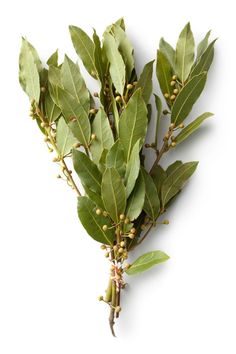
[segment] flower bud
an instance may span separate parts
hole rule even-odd
[[[173,92],[174,94],[178,94],[179,90],[178,89],[174,89]]]
[[[165,109],[164,111],[163,109],[163,113],[162,111],[163,115],[165,115],[169,114],[169,111]]]
[[[119,216],[120,220],[124,220],[125,219],[125,215],[123,214],[122,214]]]
[[[107,217],[108,216],[108,212],[107,211],[103,211],[103,216]]]
[[[99,297],[98,295],[98,300],[101,301],[103,301],[103,296],[101,294]]]
[[[96,139],[96,135],[93,133],[91,136],[91,140],[95,140]]]
[[[170,224],[169,223],[169,220],[167,219],[165,219],[162,223],[166,225]]]
[[[114,244],[113,249],[115,252],[118,250],[118,246],[116,245],[115,246]]]
[[[182,129],[184,128],[184,123],[180,123],[182,124],[179,124],[179,128]]]
[[[106,245],[102,244],[104,245],[101,245],[101,249],[104,250],[106,249]]]
[[[175,128],[175,123],[171,123],[169,129],[171,130]]]
[[[118,253],[122,254],[124,250],[121,246],[118,250]]]
[[[175,147],[176,146],[176,142],[173,141],[171,144],[172,147]]]
[[[108,227],[107,225],[103,225],[102,227],[103,231],[107,231]]]
[[[170,84],[170,86],[175,86],[176,82],[175,81],[171,81]]]
[[[135,228],[131,228],[130,232],[133,234],[136,233],[136,229]]]
[[[89,114],[93,114],[93,115],[97,113],[97,109],[93,109],[95,108],[89,110]]]
[[[129,218],[125,218],[124,222],[125,224],[129,224],[130,220]]]
[[[147,225],[143,224],[142,223],[141,228],[142,231],[145,230],[146,226]]]
[[[127,236],[131,239],[134,239],[135,237],[135,235],[131,233]]]
[[[97,215],[101,215],[102,211],[102,210],[98,208],[97,210],[96,208],[96,213]]]
[[[133,87],[133,85],[132,84],[128,84],[127,86],[127,90],[131,90]]]
[[[121,96],[119,95],[115,97],[116,102],[120,102],[121,100]]]
[[[177,76],[175,75],[173,75],[172,78],[172,80],[177,80]]]
[[[169,94],[167,93],[165,93],[164,96],[165,98],[169,98]]]
[[[94,97],[99,97],[99,96],[98,92],[94,92],[93,96],[94,94]]]
[[[109,256],[109,252],[106,252],[105,255],[106,258],[110,257]]]
[[[177,97],[175,95],[171,95],[170,99],[173,100]]]
[[[46,88],[45,87],[41,87],[40,90],[43,94],[44,93],[46,92]]]
[[[125,242],[123,241],[121,241],[120,244],[121,247],[124,247],[125,246]]]
[[[117,313],[119,313],[121,311],[121,307],[120,306],[116,306],[115,311]]]

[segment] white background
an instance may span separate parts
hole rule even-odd
[[[112,353],[129,352],[142,353],[146,351],[164,354],[235,353],[236,289],[235,177],[235,119],[234,106],[236,95],[236,78],[235,13],[232,1],[223,1],[218,4],[214,1],[127,1],[75,1],[69,0],[58,2],[42,0],[35,2],[25,0],[17,1],[9,0],[1,4],[0,32],[1,36],[0,115],[1,172],[0,193],[1,210],[0,263],[0,354],[39,354]],[[99,247],[85,232],[77,219],[75,194],[63,182],[56,179],[57,169],[34,122],[28,116],[28,100],[18,84],[18,57],[21,34],[34,44],[44,61],[57,47],[76,60],[68,31],[68,24],[78,25],[91,34],[94,26],[101,35],[103,29],[121,16],[125,17],[127,31],[134,44],[138,70],[145,63],[154,58],[159,39],[162,35],[174,45],[180,30],[190,20],[197,41],[211,28],[215,37],[219,37],[216,46],[215,58],[204,93],[194,109],[192,117],[205,111],[212,111],[216,115],[192,138],[190,143],[185,143],[172,154],[169,161],[180,158],[184,161],[200,160],[198,170],[168,214],[170,224],[153,231],[149,238],[133,257],[155,249],[162,249],[170,255],[170,260],[142,275],[128,279],[130,285],[125,292],[122,304],[123,312],[116,327],[117,339],[111,336],[107,323],[108,309],[103,303],[98,303],[97,296],[105,291],[108,274],[108,263]],[[90,78],[89,83],[90,89],[94,84]]]

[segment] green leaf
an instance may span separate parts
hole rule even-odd
[[[162,263],[169,259],[168,255],[161,251],[157,250],[158,251],[154,251],[146,253],[136,259],[126,271],[127,275],[135,275],[143,272],[147,270],[155,265]]]
[[[55,103],[52,99],[49,92],[47,90],[45,97],[45,110],[46,116],[49,122],[52,123],[57,120],[61,113],[61,111],[60,109]]]
[[[111,226],[109,219],[101,215],[96,215],[96,206],[87,196],[83,196],[78,198],[78,215],[81,222],[83,226],[86,230],[89,235],[95,240],[103,244],[112,245],[114,240],[114,235],[112,230],[103,231],[102,226],[105,225]]]
[[[125,32],[120,26],[119,24],[114,24],[111,29],[112,32],[118,45],[118,49],[122,56],[123,60],[124,61],[127,73],[127,81],[129,81],[132,72],[134,68],[134,61],[133,52],[134,50],[131,43],[128,38]]]
[[[209,118],[209,117],[213,116],[213,114],[209,112],[205,112],[207,113],[204,113],[197,118],[183,129],[182,130],[175,138],[176,145],[177,144],[178,144],[185,140],[187,138],[198,129],[205,119]]]
[[[198,60],[205,51],[206,50],[208,46],[208,42],[211,32],[211,30],[207,32],[207,33],[200,43],[198,44],[197,49],[197,55],[196,59]]]
[[[157,163],[155,163],[152,168],[150,172],[150,174],[156,187],[159,197],[162,185],[167,176],[167,175],[163,168]]]
[[[149,102],[152,91],[152,84],[153,66],[154,61],[155,60],[151,61],[145,65],[143,70],[138,81],[138,84],[136,85],[136,89],[141,88],[142,90],[142,96],[146,104]]]
[[[155,94],[154,93],[156,107],[157,113],[156,123],[155,136],[155,145],[157,149],[158,143],[158,137],[160,122],[161,117],[162,113],[162,102],[160,98],[160,97]]]
[[[59,107],[58,90],[59,87],[62,88],[61,77],[61,73],[60,68],[50,65],[49,68],[48,72],[49,90],[50,95],[55,104]]]
[[[81,106],[81,112],[83,112],[83,115],[88,116],[88,112],[90,107],[90,96],[89,91],[88,91],[83,78],[80,72],[79,66],[72,61],[69,57],[65,55],[64,63],[63,64],[61,68],[61,78],[62,84],[64,89],[70,93],[77,101],[79,106],[80,104]]]
[[[173,71],[171,66],[165,55],[159,50],[157,52],[157,59],[156,72],[158,81],[163,95],[168,94],[170,97],[172,93],[172,88],[170,85],[170,83],[172,79]],[[167,100],[167,103],[169,103],[169,100]]]
[[[175,67],[175,51],[171,45],[162,38],[161,38],[159,43],[159,47],[160,51],[164,54],[166,58],[169,62],[172,67],[173,71]]]
[[[103,83],[106,69],[103,61],[103,54],[102,52],[100,39],[96,32],[95,28],[94,31],[93,35],[94,49],[94,58],[95,64],[99,78],[101,83]]]
[[[137,178],[139,174],[140,166],[140,159],[139,155],[140,149],[140,140],[138,140],[135,144],[133,148],[131,153],[130,158],[127,164],[125,176],[125,180],[124,180],[126,188],[126,197],[128,198],[131,193],[133,189]]]
[[[103,210],[105,209],[103,201],[100,194],[95,193],[95,192],[90,189],[85,185],[83,185],[83,187],[87,196],[94,202],[97,207],[102,209]]]
[[[106,54],[110,64],[109,70],[114,85],[118,93],[123,94],[125,83],[125,65],[121,55],[118,49],[118,46],[115,39],[110,33],[106,32],[104,34],[104,43],[103,43]]]
[[[71,131],[65,121],[63,117],[61,117],[58,122],[57,126],[56,135],[56,139],[57,147],[60,153],[60,156],[63,157],[68,154],[71,150],[74,144],[77,143],[77,140],[73,135]]]
[[[47,61],[47,65],[49,66],[51,65],[57,67],[58,65],[58,50],[56,50],[49,58]]]
[[[72,154],[73,158],[73,162],[74,168],[80,179],[83,185],[84,185],[94,192],[100,194],[101,192],[101,181],[102,177],[100,171],[99,171],[97,166],[91,161],[89,157],[80,151],[74,149]]]
[[[91,76],[97,79],[97,72],[95,64],[94,53],[95,47],[93,42],[89,36],[81,29],[75,26],[69,26],[69,29],[72,41],[77,54],[81,59],[83,63],[84,66]]]
[[[142,177],[143,177],[145,184],[145,199],[143,208],[147,215],[150,216],[151,219],[154,223],[160,212],[160,202],[157,191],[156,187],[152,179],[152,178],[144,168],[141,168]]]
[[[194,104],[197,100],[202,92],[206,82],[207,75],[205,72],[193,77],[182,89],[179,94],[178,94],[173,106],[171,116],[171,122],[176,124],[176,126],[183,122],[190,112]]]
[[[91,144],[90,149],[92,154],[93,160],[97,163],[99,162],[101,155],[104,149],[108,149],[109,150],[112,146],[114,142],[114,140],[111,128],[109,122],[108,118],[103,108],[100,108],[92,124],[92,133],[96,135],[96,139],[93,140]]]
[[[121,178],[118,172],[113,168],[107,168],[103,175],[102,179],[102,183],[101,187],[102,197],[106,210],[109,214],[113,221],[117,223],[119,222],[119,216],[124,213],[126,205],[126,197],[125,188]]]
[[[187,181],[197,168],[198,162],[189,162],[181,165],[177,168],[167,177],[162,186],[161,194],[162,196],[162,205],[163,207],[167,204],[169,200],[175,196],[182,188],[186,181]]]
[[[64,116],[67,122],[70,121],[69,125],[74,135],[79,141],[83,145],[87,148],[90,142],[91,130],[89,119],[87,115],[85,115],[84,109],[72,95],[66,91],[58,87],[58,95],[59,105]]]
[[[205,51],[202,55],[197,63],[193,69],[191,73],[191,77],[193,77],[203,72],[207,72],[209,69],[213,60],[214,54],[214,47],[215,41],[218,39],[215,39],[215,40],[211,42]]]
[[[190,23],[187,23],[187,24],[184,28],[180,34],[177,44],[176,48],[175,65],[175,71],[180,81],[184,83],[188,77],[189,75],[194,62],[194,40],[190,25]]]
[[[168,167],[166,170],[166,175],[168,176],[173,173],[176,169],[183,165],[182,161],[178,160],[176,161],[170,165]]]
[[[39,59],[37,53],[33,47],[26,39],[22,38],[22,44],[20,52],[19,61],[19,80],[22,87],[29,97],[30,100],[34,99],[36,103],[39,103],[40,95],[40,90],[39,63]]]
[[[120,118],[119,125],[119,134],[120,140],[123,145],[125,156],[126,161],[128,161],[130,157],[131,152],[136,142],[140,139],[141,144],[145,138],[147,129],[147,109],[144,101],[141,95],[141,89],[138,89],[132,96],[129,101],[127,105],[123,111]]]
[[[130,196],[127,201],[127,205],[125,213],[126,216],[132,221],[138,218],[138,217],[141,213],[143,208],[145,197],[145,187],[144,180],[142,176],[141,172],[140,172],[135,184],[135,186]]]
[[[125,171],[125,163],[124,150],[122,145],[119,140],[117,140],[108,152],[106,159],[106,165],[108,168],[112,168],[113,166],[118,172],[122,177]]]

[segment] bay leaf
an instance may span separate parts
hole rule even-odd
[[[114,241],[114,233],[111,228],[104,232],[102,228],[104,224],[111,227],[111,223],[110,223],[108,218],[107,218],[102,215],[96,215],[96,206],[87,196],[83,196],[78,198],[78,207],[77,207],[79,219],[89,235],[95,240],[103,244],[112,245]]]
[[[200,42],[197,47],[197,55],[196,60],[200,60],[199,59],[205,51],[207,49],[208,45],[209,38],[211,33],[211,29],[210,31],[208,31],[204,38]]]
[[[171,79],[172,81],[173,70],[170,63],[169,62],[165,55],[159,50],[157,52],[157,58],[156,73],[160,88],[163,94],[163,95],[168,94],[170,98],[172,94],[172,88],[170,85]],[[170,102],[169,99],[166,99],[168,106]]]
[[[118,44],[117,44],[115,39],[110,33],[106,32],[104,34],[104,40],[103,45],[110,65],[109,68],[110,73],[112,80],[117,92],[122,95],[123,95],[124,88],[125,84],[125,65],[122,57],[118,49]]]
[[[212,63],[214,56],[214,45],[217,39],[214,39],[209,45],[205,51],[202,55],[197,63],[194,67],[191,73],[191,77],[198,75],[203,72],[207,72],[209,69]]]
[[[126,205],[126,198],[125,187],[119,174],[114,168],[107,168],[104,173],[102,177],[101,191],[104,204],[105,207],[110,216],[115,223],[119,223],[119,216],[124,213]]]
[[[165,207],[170,200],[181,190],[185,183],[191,176],[197,168],[198,162],[193,161],[195,162],[190,162],[182,164],[177,168],[170,174],[168,176],[165,180],[162,186],[161,192],[162,198],[162,206]]]
[[[209,112],[206,112],[201,115],[183,129],[181,131],[176,137],[175,140],[176,144],[180,144],[182,142],[198,129],[204,121],[206,119],[212,116],[213,116],[213,114]]]
[[[183,83],[186,81],[189,75],[194,62],[194,47],[195,47],[193,35],[191,30],[190,23],[187,23],[187,24],[181,32],[178,40],[177,43],[175,55],[175,73],[176,73],[179,80]]]
[[[132,221],[138,218],[142,211],[144,203],[145,197],[145,184],[141,173],[140,171],[133,190],[127,201],[127,205],[125,213],[126,216]]]
[[[169,256],[163,252],[158,250],[150,252],[144,254],[136,259],[126,271],[127,275],[135,275],[143,272],[149,269],[155,265],[162,263],[168,260]]]
[[[82,61],[84,66],[88,72],[93,78],[97,79],[97,70],[96,70],[94,54],[95,48],[94,44],[90,37],[80,28],[75,26],[69,26],[70,35],[71,35],[72,42],[76,51],[76,52]]]
[[[159,44],[159,48],[161,52],[165,55],[166,58],[169,62],[174,72],[175,66],[175,51],[171,45],[168,42],[167,43],[163,37],[160,40]]]
[[[110,149],[114,143],[114,140],[112,132],[108,118],[103,108],[100,108],[95,117],[92,124],[92,133],[96,135],[96,137],[92,142],[90,148],[93,159],[95,163],[98,163],[100,159],[102,153],[104,149]]]
[[[124,149],[126,162],[129,160],[132,149],[136,142],[140,139],[141,144],[145,138],[147,129],[147,109],[141,93],[141,89],[137,89],[131,97],[127,105],[123,111],[120,118],[119,123],[119,137]]]
[[[151,96],[153,84],[152,86],[153,65],[154,61],[155,60],[151,61],[145,65],[138,81],[137,86],[136,84],[136,89],[141,88],[142,90],[142,96],[146,104],[149,102]]]
[[[155,221],[159,214],[160,210],[160,202],[156,187],[152,179],[152,178],[144,168],[141,168],[142,177],[143,177],[145,185],[145,199],[143,208],[147,215],[151,218],[152,222],[156,222]]]
[[[122,145],[119,140],[117,140],[108,152],[106,158],[106,165],[108,168],[112,168],[113,167],[118,171],[121,176],[123,176],[125,172],[125,162],[124,149]]]
[[[74,168],[80,179],[83,185],[84,185],[94,192],[100,194],[101,192],[101,182],[102,178],[101,174],[96,165],[86,154],[80,151],[73,149],[73,151],[72,155]]]
[[[176,124],[176,126],[183,122],[190,112],[194,104],[197,100],[202,92],[205,85],[207,76],[206,72],[204,72],[192,78],[192,79],[188,81],[186,85],[185,85],[177,96],[172,108],[171,117],[171,122]]]
[[[127,164],[126,169],[125,177],[124,181],[126,189],[126,198],[128,198],[132,191],[135,185],[136,180],[139,174],[140,166],[140,159],[139,155],[140,149],[140,140],[138,140],[135,144],[133,148],[131,153],[130,158]]]
[[[77,140],[72,133],[70,129],[66,123],[63,117],[61,117],[58,122],[57,126],[56,135],[56,144],[58,149],[60,153],[60,156],[63,157],[68,154],[71,150],[74,144],[75,144],[78,142]]]

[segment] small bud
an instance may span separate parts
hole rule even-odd
[[[51,154],[53,151],[53,150],[50,146],[48,149]]]
[[[171,123],[169,129],[170,130],[174,129],[175,127],[175,123]]]
[[[170,99],[173,100],[177,97],[175,95],[171,95]]]
[[[172,78],[172,80],[177,80],[177,76],[175,75],[173,75]]]
[[[41,122],[40,126],[43,128],[44,128],[48,125],[44,122]]]
[[[101,215],[102,211],[102,210],[98,208],[97,210],[96,208],[96,213],[97,215]]]
[[[114,244],[113,249],[115,252],[118,250],[118,246],[116,245],[115,246]]]
[[[173,141],[171,144],[172,147],[175,147],[176,146],[176,142]]]
[[[165,109],[164,111],[163,109],[163,113],[162,111],[163,115],[165,115],[169,114],[169,111]]]
[[[121,241],[120,244],[121,247],[124,247],[125,246],[125,242],[123,241]]]
[[[122,247],[118,249],[118,253],[122,254],[124,250]]]
[[[165,98],[169,98],[169,94],[167,93],[165,93],[164,96]]]
[[[106,258],[110,257],[109,256],[109,252],[106,252],[105,255]]]
[[[103,244],[103,246],[102,244],[100,248],[103,250],[107,249],[106,248],[106,245]]]
[[[89,114],[93,114],[93,115],[97,113],[97,109],[93,109],[95,108],[89,110]]]
[[[120,220],[124,220],[125,219],[125,215],[123,214],[122,214],[119,216]]]
[[[107,211],[103,211],[103,216],[107,217],[108,216],[108,212]]]
[[[96,139],[96,135],[94,134],[91,135],[91,140],[95,140]]]
[[[103,301],[103,296],[101,294],[99,297],[98,295],[98,300],[101,301]]]
[[[102,227],[103,231],[107,231],[108,227],[107,225],[103,225]]]
[[[169,220],[167,219],[165,219],[162,223],[166,225],[170,224],[169,223]]]
[[[94,97],[99,97],[99,96],[98,92],[94,92],[93,96],[94,94]]]
[[[121,96],[119,95],[115,97],[116,102],[120,102],[121,100]]]
[[[176,137],[175,136],[171,136],[171,141],[175,141]]]
[[[136,229],[135,228],[131,228],[130,232],[133,234],[136,233]]]
[[[54,157],[52,161],[54,162],[58,162],[58,157]]]
[[[81,146],[81,144],[80,143],[76,143],[72,146],[75,148],[80,148]]]
[[[121,307],[120,306],[116,306],[115,308],[115,312],[118,313],[121,311]]]
[[[179,126],[180,129],[183,129],[184,127],[184,123],[181,123]]]
[[[174,89],[173,92],[174,94],[178,94],[179,90],[178,89]]]
[[[141,230],[145,230],[146,226],[147,225],[143,224],[141,226]]]
[[[171,81],[170,84],[170,86],[175,86],[176,82],[175,81]]]
[[[128,263],[126,263],[124,266],[125,269],[128,269],[132,266]]]
[[[150,148],[150,144],[146,143],[145,146],[146,148]]]
[[[128,257],[128,253],[126,252],[124,252],[122,257],[123,259],[127,259]]]
[[[40,90],[43,94],[44,93],[46,92],[46,88],[45,87],[41,87]]]
[[[131,239],[134,239],[135,237],[135,235],[131,233],[127,236]]]
[[[127,86],[127,90],[132,90],[133,89],[133,85],[132,84],[128,84]]]
[[[144,220],[146,224],[147,223],[150,221],[150,218],[147,216],[146,215]]]
[[[129,224],[130,220],[129,218],[125,218],[124,222],[125,224]]]

